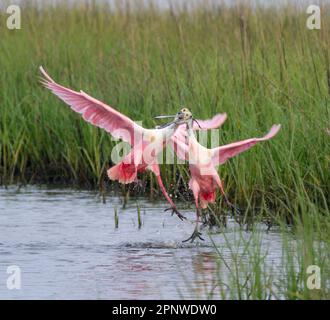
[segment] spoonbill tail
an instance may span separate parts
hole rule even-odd
[[[173,121],[156,129],[147,129],[140,126],[128,117],[113,108],[81,91],[79,92],[70,89],[58,84],[40,66],[40,70],[43,76],[42,83],[75,111],[81,114],[84,120],[110,133],[113,137],[122,139],[130,144],[132,149],[121,161],[107,171],[108,177],[112,180],[117,180],[121,183],[126,184],[136,181],[138,172],[143,172],[150,169],[156,176],[160,188],[165,197],[170,204],[172,212],[177,214],[180,219],[184,219],[167,193],[161,178],[159,166],[157,162],[157,156],[164,148],[178,127],[183,124],[192,117],[191,113],[186,107],[175,115]],[[216,127],[222,122],[222,115],[217,115],[210,120],[201,121],[205,126]]]
[[[177,134],[180,138],[174,136],[173,138],[174,148],[179,158],[184,159],[189,161],[189,167],[191,175],[191,178],[189,182],[189,187],[192,191],[194,196],[197,216],[195,229],[191,236],[183,242],[191,240],[192,243],[196,237],[203,240],[199,231],[200,208],[206,208],[209,203],[214,203],[216,198],[216,191],[218,187],[226,200],[231,205],[225,194],[222,182],[217,171],[218,166],[225,163],[228,159],[237,155],[242,152],[247,150],[259,142],[269,140],[277,134],[280,128],[280,125],[273,125],[268,134],[261,138],[253,138],[209,149],[201,145],[197,140],[192,129],[192,120],[187,122],[187,139],[185,142],[182,136],[185,132],[181,131],[181,135]]]

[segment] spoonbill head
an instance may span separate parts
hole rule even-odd
[[[192,119],[192,114],[189,109],[185,108],[182,108],[177,114],[173,115],[164,115],[156,116],[155,119],[160,119],[173,118],[173,121],[166,123],[162,125],[156,126],[156,129],[160,129],[168,127],[174,124],[176,127],[180,125],[185,124],[191,119]]]
[[[182,122],[180,123],[188,123],[192,118],[193,120],[193,116],[192,113],[188,108],[184,107],[179,111],[178,116],[178,120]]]

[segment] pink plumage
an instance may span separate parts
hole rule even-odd
[[[113,108],[81,91],[79,92],[69,89],[56,83],[46,72],[41,66],[40,70],[44,77],[42,81],[43,84],[62,100],[70,106],[73,110],[82,115],[83,119],[88,122],[107,131],[116,138],[121,139],[131,144],[132,146],[142,139],[143,129],[133,121]]]
[[[198,230],[199,216],[200,218],[199,208],[205,208],[209,205],[207,204],[215,202],[216,196],[216,190],[219,188],[227,203],[234,208],[235,206],[230,203],[224,191],[223,185],[216,168],[219,165],[225,163],[228,159],[237,155],[251,148],[259,142],[268,140],[274,137],[278,132],[280,128],[280,125],[273,125],[268,134],[261,138],[252,138],[211,149],[209,149],[199,144],[192,130],[192,126],[190,123],[188,131],[188,136],[184,139],[182,138],[183,134],[172,138],[174,148],[179,158],[189,161],[189,166],[191,177],[189,182],[189,186],[193,193],[195,200],[197,218],[195,229],[191,237],[187,239],[192,241],[197,237],[201,239],[201,234]]]
[[[108,177],[112,180],[117,180],[121,183],[126,184],[136,181],[138,172],[143,172],[148,169],[155,174],[161,190],[174,212],[182,219],[182,216],[169,196],[163,184],[160,174],[159,166],[157,162],[157,153],[166,146],[168,140],[163,140],[162,135],[158,135],[159,130],[166,134],[166,129],[146,129],[138,125],[128,117],[119,112],[112,107],[94,98],[82,91],[75,91],[58,84],[50,77],[42,67],[39,68],[43,76],[42,82],[44,86],[50,90],[63,101],[71,107],[71,109],[80,114],[84,120],[110,133],[113,137],[121,139],[127,142],[131,145],[132,149],[125,157],[122,161],[118,163],[107,171]],[[225,120],[222,115],[217,115],[209,120],[197,120],[205,129],[214,128],[218,126]],[[152,143],[158,139],[161,147],[157,152],[154,149],[149,155],[147,163],[145,160],[145,152]],[[182,126],[178,134],[181,137]],[[199,129],[198,124],[194,129]]]
[[[237,155],[249,149],[259,142],[269,140],[277,134],[280,129],[281,125],[273,125],[267,135],[261,138],[253,138],[229,144],[212,149],[212,161],[214,165],[224,164],[228,159]]]

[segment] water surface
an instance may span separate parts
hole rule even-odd
[[[168,206],[165,202],[152,202],[142,199],[131,199],[123,210],[120,197],[109,197],[104,205],[97,193],[67,189],[46,189],[34,187],[20,188],[11,187],[7,189],[0,189],[0,298],[9,299],[158,299],[205,298],[214,286],[217,276],[216,254],[209,237],[204,230],[205,242],[183,245],[182,240],[189,237],[193,229],[192,222],[194,218],[193,208],[182,212],[191,220],[185,223],[163,210]],[[266,262],[276,270],[276,266],[280,264],[282,247],[280,237],[276,232],[263,233],[262,250],[268,253]],[[225,259],[230,260],[231,256],[227,241],[234,243],[237,239],[237,229],[230,224],[224,235],[220,233],[213,236]],[[6,270],[9,265],[18,265],[22,270],[22,286],[20,290],[8,290],[6,285],[7,277]],[[143,225],[139,229],[136,206],[137,200],[140,206]],[[114,207],[118,207],[119,229],[115,228]],[[247,238],[251,235],[246,233]]]

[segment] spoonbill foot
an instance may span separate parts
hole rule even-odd
[[[242,210],[240,208],[233,204],[229,202],[228,205],[231,209],[233,215],[235,212],[240,215],[242,214]]]
[[[198,238],[203,241],[204,241],[204,238],[201,237],[202,233],[200,231],[199,233],[198,227],[195,227],[194,231],[191,236],[187,239],[182,241],[183,242],[188,242],[190,239],[191,244],[196,238]]]
[[[172,210],[172,215],[175,213],[182,221],[188,219],[180,213],[176,207],[171,207],[166,209],[163,211],[167,211]]]
[[[230,202],[228,198],[226,197],[228,196],[224,196],[225,200],[226,204],[227,202],[228,207],[230,207],[232,211],[233,214],[236,210],[236,213],[241,214],[242,214],[242,210],[238,207]]]

